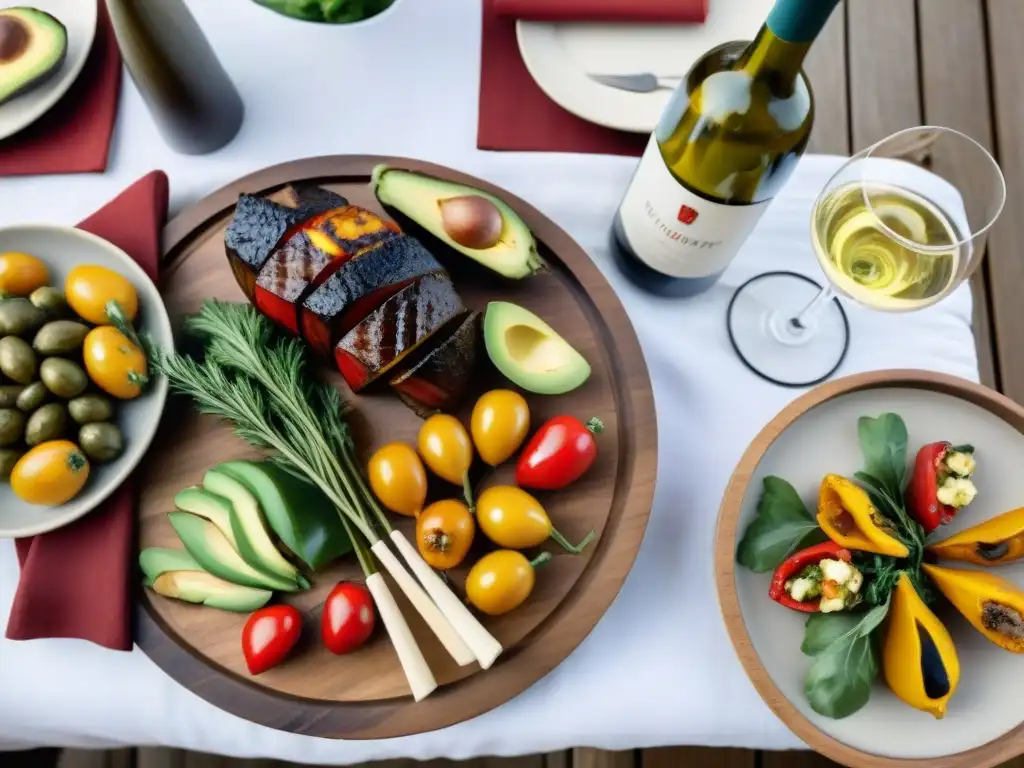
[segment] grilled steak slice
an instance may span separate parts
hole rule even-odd
[[[390,380],[390,386],[406,404],[419,415],[424,418],[438,411],[450,412],[456,408],[466,394],[475,371],[480,337],[480,313],[474,311],[457,324],[448,327],[454,332],[445,337],[443,333],[435,335],[434,342],[441,342],[410,367]]]
[[[358,206],[345,206],[324,213],[306,222],[273,254],[260,271],[253,299],[257,308],[280,325],[297,334],[299,330],[299,309],[308,292],[321,283],[346,261],[378,243],[398,236],[400,232],[397,226]]]
[[[354,393],[359,392],[412,354],[426,341],[452,321],[460,318],[468,312],[447,275],[441,272],[420,278],[395,294],[361,321],[340,340],[334,350],[337,367]]]
[[[290,236],[292,228],[330,209],[347,205],[347,200],[339,195],[318,187],[306,186],[293,191],[291,202],[293,207],[279,204],[261,196],[243,194],[239,198],[234,214],[225,234],[225,248],[236,280],[247,297],[252,300],[257,275],[276,248]]]
[[[443,270],[440,264],[418,241],[403,234],[367,249],[357,257],[346,261],[304,300],[301,316],[302,335],[315,351],[324,356],[330,355],[338,341],[360,321],[386,300],[418,278]]]

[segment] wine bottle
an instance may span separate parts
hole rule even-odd
[[[732,42],[715,47],[696,62],[674,93],[652,134],[615,216],[613,231],[621,266],[630,277],[649,290],[670,295],[693,295],[709,288],[729,264],[794,169],[809,140],[814,116],[813,97],[802,68],[805,56],[839,0],[778,0],[752,43]]]

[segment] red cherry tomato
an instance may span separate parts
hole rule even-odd
[[[325,648],[338,655],[349,653],[361,647],[368,639],[374,630],[375,622],[374,602],[368,589],[360,583],[343,581],[338,583],[330,593],[324,605],[321,623],[322,637]]]
[[[562,488],[575,481],[590,468],[597,456],[597,446],[593,435],[604,430],[602,423],[594,417],[585,424],[572,416],[558,416],[545,423],[532,438],[521,455],[516,468],[516,482],[520,487],[544,490],[552,490]]]
[[[302,617],[297,609],[289,605],[275,605],[258,610],[250,615],[243,628],[242,639],[243,652],[250,674],[257,675],[279,664],[289,653],[298,641],[302,626]]]

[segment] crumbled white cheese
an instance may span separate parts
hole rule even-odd
[[[805,600],[808,595],[816,586],[812,580],[805,578],[797,578],[791,582],[789,589],[790,596],[795,600],[800,601]]]
[[[976,463],[974,457],[970,453],[958,452],[950,452],[945,455],[944,463],[949,472],[962,477],[968,477],[975,471]]]
[[[852,577],[855,572],[854,568],[850,564],[840,560],[825,559],[820,562],[820,566],[822,571],[823,580],[831,580],[841,585],[846,583]]]
[[[842,596],[834,598],[822,598],[820,605],[820,609],[822,613],[826,613],[840,611],[845,608],[845,602]]]
[[[943,484],[937,490],[937,498],[940,503],[958,508],[966,506],[974,499],[977,493],[977,489],[971,480],[964,478],[947,477]]]
[[[863,576],[859,571],[855,571],[853,575],[846,584],[845,586],[848,591],[853,594],[858,593],[863,583]]]

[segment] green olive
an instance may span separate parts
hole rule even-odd
[[[41,406],[49,396],[49,391],[41,381],[37,381],[24,388],[18,396],[16,402],[16,406],[21,410],[27,413],[31,413]]]
[[[87,424],[81,427],[78,438],[78,444],[90,459],[96,462],[107,462],[118,458],[124,450],[124,441],[122,433],[114,424],[104,422]]]
[[[27,342],[15,336],[7,336],[0,339],[0,371],[17,384],[27,385],[35,381],[38,368],[37,356]]]
[[[89,327],[79,322],[68,320],[57,320],[44,324],[36,334],[32,345],[36,352],[42,355],[64,355],[76,352],[82,348],[83,341],[90,331]]]
[[[17,385],[2,385],[0,388],[0,408],[8,408],[15,407],[20,396],[24,390],[24,387]]]
[[[0,299],[0,335],[21,335],[36,330],[46,321],[46,314],[27,299],[23,298]]]
[[[32,447],[44,442],[56,439],[62,435],[68,420],[66,408],[62,403],[51,403],[40,408],[30,415],[25,426],[25,443]]]
[[[74,398],[83,393],[88,385],[88,378],[82,367],[76,363],[62,358],[52,357],[44,360],[39,370],[39,376],[48,389],[56,396],[67,399]]]
[[[90,394],[78,397],[68,402],[68,409],[73,420],[79,424],[108,421],[114,416],[114,403],[108,398],[103,396]]]
[[[20,442],[24,432],[26,417],[21,411],[12,408],[8,409],[0,409],[0,447],[14,445]]]
[[[13,449],[0,449],[0,480],[7,479],[11,474],[16,464],[23,454],[21,451]]]
[[[29,301],[37,308],[44,311],[50,317],[54,317],[63,315],[68,313],[68,308],[64,293],[58,288],[50,286],[43,286],[32,292],[29,296]]]

